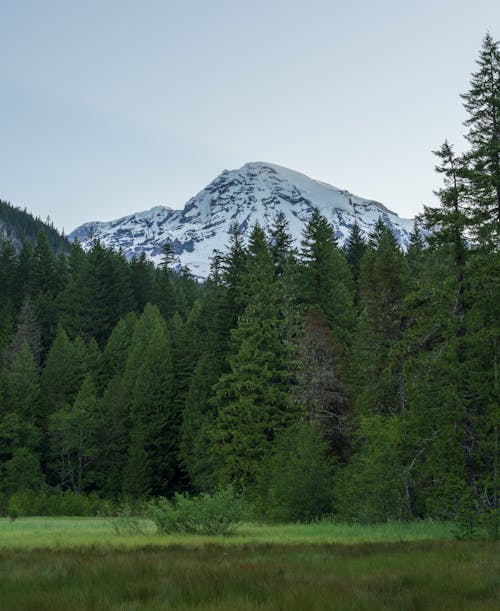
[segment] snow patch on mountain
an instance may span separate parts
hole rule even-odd
[[[379,202],[362,198],[323,182],[314,180],[296,171],[269,163],[252,162],[236,170],[225,170],[206,187],[188,201],[182,210],[159,206],[112,221],[86,223],[76,229],[68,236],[70,240],[78,239],[86,249],[90,247],[94,239],[99,239],[103,245],[122,250],[127,258],[143,253],[157,264],[161,259],[161,248],[167,240],[171,242],[180,265],[188,267],[195,276],[205,279],[209,273],[210,259],[215,249],[223,250],[227,244],[231,225],[236,222],[245,236],[257,222],[266,230],[272,226],[278,212],[283,212],[287,218],[291,235],[299,243],[304,226],[310,218],[313,209],[318,209],[333,226],[339,243],[344,244],[356,220],[365,235],[371,231],[380,216],[390,228],[405,249],[414,223],[409,219],[403,219]]]

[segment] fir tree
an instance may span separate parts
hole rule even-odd
[[[462,178],[463,170],[450,145],[446,142],[436,154],[441,159],[441,165],[436,167],[437,172],[444,176],[444,187],[436,192],[441,202],[440,208],[426,208],[422,217],[426,228],[434,230],[429,240],[432,245],[448,248],[451,252],[455,282],[455,303],[452,315],[454,330],[453,346],[456,352],[455,365],[455,379],[453,385],[455,389],[457,405],[456,406],[463,434],[464,456],[467,467],[469,487],[473,487],[474,478],[472,453],[474,444],[471,432],[473,428],[472,413],[467,396],[467,324],[466,319],[467,303],[465,273],[466,257],[466,231],[468,219],[465,203],[466,188]]]
[[[123,495],[138,499],[146,498],[151,493],[151,469],[149,463],[149,457],[145,447],[145,434],[139,425],[132,431],[130,444],[128,449],[127,460],[123,473],[122,486]]]
[[[343,350],[349,345],[355,320],[355,312],[353,304],[354,290],[352,276],[348,265],[344,257],[339,251],[333,229],[326,219],[315,209],[303,233],[301,259],[302,257],[302,272],[299,290],[303,296],[303,301],[307,307],[314,306],[320,309],[325,316],[335,337]]]
[[[130,398],[130,417],[133,428],[140,427],[144,434],[144,447],[148,457],[148,463],[151,469],[151,485],[153,494],[165,494],[174,483],[178,472],[179,429],[181,417],[174,399],[174,380],[171,337],[157,307],[148,305],[136,325],[130,346],[128,357],[123,378],[124,387]]]
[[[97,488],[103,496],[118,497],[122,491],[122,476],[127,460],[127,454],[129,446],[130,420],[129,407],[129,401],[120,376],[116,374],[107,385],[100,401],[101,407],[101,415],[96,435],[96,447],[97,453],[95,463],[95,483]],[[150,483],[148,474],[147,486],[149,491]],[[137,477],[141,477],[140,472]]]
[[[407,266],[403,255],[391,230],[380,219],[369,237],[370,245],[362,261],[360,276],[360,304],[362,309],[357,328],[352,353],[352,364],[353,382],[358,410],[388,413],[398,409],[404,399],[398,392],[400,385],[400,366],[395,362],[396,370],[391,368],[391,356],[393,348],[402,336],[403,327],[402,314],[402,305],[408,286]]]
[[[70,488],[76,492],[83,492],[95,485],[95,478],[92,473],[92,463],[96,455],[96,437],[100,407],[95,388],[91,376],[87,375],[78,393],[72,406],[67,405],[52,414],[49,419],[50,441],[53,468],[58,477],[58,484],[64,488]]]
[[[39,376],[36,370],[36,365],[30,348],[28,344],[24,342],[15,357],[8,371],[8,382],[6,402],[8,407],[8,411],[15,412],[24,420],[33,424],[37,424],[40,422],[39,413]]]
[[[361,263],[362,259],[367,247],[366,242],[356,219],[344,247],[346,259],[350,267],[355,285],[355,303],[359,303],[359,289],[358,285]]]
[[[134,296],[135,307],[138,312],[142,312],[147,303],[152,303],[154,300],[154,267],[152,263],[147,260],[144,252],[142,252],[139,258],[132,258],[130,265],[132,288]]]
[[[29,345],[35,364],[36,370],[39,371],[41,364],[41,336],[40,325],[31,304],[29,298],[26,298],[22,305],[18,318],[16,331],[11,340],[9,350],[4,353],[4,361],[7,366],[15,359],[17,353],[25,343]]]
[[[59,282],[55,257],[43,231],[38,236],[37,242],[34,250],[32,263],[30,271],[30,283],[29,288],[32,302],[37,319],[40,323],[41,333],[42,361],[46,354],[55,335],[57,326],[57,296],[61,288]]]
[[[469,213],[472,217],[472,224],[474,233],[479,242],[491,248],[498,247],[500,236],[499,232],[500,226],[500,56],[499,43],[494,41],[489,33],[485,36],[477,65],[480,69],[472,75],[470,90],[461,96],[469,116],[464,125],[469,128],[466,136],[471,148],[466,154],[467,170],[467,187],[469,203]]]
[[[214,438],[219,482],[223,484],[231,483],[239,488],[243,488],[255,482],[260,462],[267,453],[277,431],[286,426],[294,419],[289,403],[288,388],[291,366],[290,348],[285,341],[284,322],[279,310],[280,297],[278,293],[278,286],[274,281],[274,268],[271,254],[264,232],[257,225],[250,236],[248,260],[242,282],[242,292],[248,302],[232,335],[233,354],[230,358],[231,371],[221,377],[215,388],[218,413]]]
[[[85,372],[85,362],[81,347],[77,350],[70,341],[64,329],[59,327],[56,336],[47,356],[47,361],[41,375],[42,416],[46,417],[55,411],[72,402],[83,380]]]

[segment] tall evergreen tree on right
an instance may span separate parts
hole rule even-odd
[[[498,321],[500,317],[500,91],[500,45],[488,32],[484,38],[478,61],[478,71],[472,74],[470,90],[462,96],[469,116],[464,125],[469,129],[465,136],[471,147],[465,157],[467,164],[465,176],[470,220],[470,235],[474,240],[475,253],[470,259],[467,266],[470,282],[468,286],[471,304],[468,321],[469,396],[473,397],[471,412],[474,416],[473,493],[476,507],[483,510],[493,509],[497,538],[500,530],[500,517],[498,511],[498,493],[500,486],[499,463],[498,459],[500,410],[498,375],[500,332]]]
[[[500,296],[499,259],[500,187],[500,144],[499,129],[500,107],[500,57],[498,45],[487,33],[478,62],[479,70],[472,75],[470,91],[462,96],[469,117],[465,123],[469,130],[466,136],[471,149],[462,156],[456,156],[447,141],[436,154],[442,159],[437,169],[444,177],[444,187],[437,192],[441,206],[437,208],[426,208],[422,217],[426,228],[432,230],[431,245],[452,259],[454,281],[449,333],[443,337],[444,345],[452,357],[444,377],[453,399],[450,404],[454,414],[452,430],[458,431],[457,446],[462,454],[463,478],[458,491],[462,498],[462,507],[480,510],[498,507],[498,422],[500,418],[498,396],[498,341],[500,337],[498,325]],[[448,463],[450,454],[446,451]]]
[[[465,123],[468,130],[465,136],[471,148],[465,157],[467,164],[466,178],[473,234],[480,244],[495,248],[499,245],[500,209],[500,58],[499,41],[495,42],[488,32],[484,39],[478,62],[479,70],[472,74],[470,90],[461,96],[469,116]]]

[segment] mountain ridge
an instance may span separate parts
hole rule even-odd
[[[64,251],[69,251],[70,245],[66,237],[62,234],[50,223],[50,218],[46,223],[26,210],[0,199],[0,242],[4,241],[10,243],[16,252],[20,252],[25,242],[35,245],[40,232],[44,233],[54,253],[58,254]]]
[[[160,261],[162,248],[166,241],[170,241],[180,266],[187,266],[196,277],[206,278],[209,272],[209,261],[214,249],[221,250],[226,246],[231,225],[236,221],[243,235],[257,222],[267,231],[279,212],[283,212],[288,220],[290,233],[296,242],[300,241],[301,233],[313,209],[318,209],[333,226],[340,245],[345,242],[355,221],[365,235],[371,231],[379,217],[391,228],[402,247],[406,248],[413,224],[413,220],[402,218],[379,202],[358,196],[285,167],[265,162],[250,162],[235,170],[224,170],[203,189],[187,201],[183,209],[176,209],[166,206],[158,206],[110,221],[84,223],[68,235],[70,240],[77,239],[88,249],[94,239],[98,239],[105,245],[116,249],[121,248],[127,258],[145,253],[147,257],[156,263]]]

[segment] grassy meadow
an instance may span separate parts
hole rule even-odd
[[[491,542],[462,542],[453,540],[451,525],[434,522],[404,524],[394,523],[371,526],[339,524],[327,521],[309,525],[268,525],[246,524],[230,537],[155,534],[153,524],[145,520],[141,525],[144,534],[129,535],[117,534],[112,518],[21,518],[16,520],[0,519],[0,610],[72,610],[204,609],[218,611],[261,610],[384,609],[435,609],[466,610],[499,608],[499,544]]]
[[[207,544],[216,544],[226,546],[257,545],[289,545],[377,543],[405,542],[430,540],[453,539],[453,524],[438,522],[388,523],[372,525],[348,524],[325,520],[312,524],[285,524],[277,525],[255,524],[244,524],[230,537],[180,534],[158,535],[151,520],[139,520],[142,533],[129,535],[119,534],[115,526],[120,527],[124,522],[117,518],[73,517],[27,517],[14,520],[0,517],[0,549],[71,549],[97,546],[111,548],[165,547],[178,546],[198,548]]]

